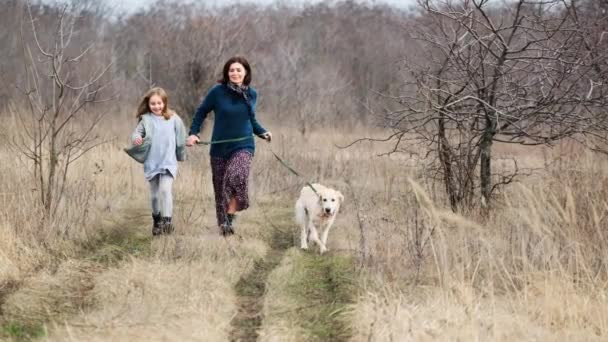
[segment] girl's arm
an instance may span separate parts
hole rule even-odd
[[[176,114],[174,114],[176,122],[175,125],[176,149],[176,155],[177,161],[185,161],[187,158],[186,146],[187,144],[186,132],[185,127],[181,118]]]
[[[200,132],[203,122],[207,116],[210,111],[214,109],[215,105],[216,89],[218,89],[218,86],[214,86],[208,93],[202,102],[197,109],[193,118],[189,133],[188,135],[196,135]]]
[[[143,118],[142,120],[140,120],[137,126],[133,132],[131,136],[131,141],[134,143],[137,138],[142,138],[142,140],[145,136],[145,130],[143,122]]]
[[[184,145],[186,140],[186,133],[185,126],[183,122],[183,121],[179,115],[175,114],[176,124],[176,143],[179,147],[180,146]]]

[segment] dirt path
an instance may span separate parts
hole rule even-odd
[[[350,257],[329,254],[321,256],[315,253],[304,253],[294,261],[294,267],[299,268],[298,277],[292,281],[289,287],[289,291],[301,305],[299,310],[294,314],[292,319],[297,321],[307,334],[306,340],[321,341],[346,341],[350,339],[352,333],[349,323],[343,315],[348,305],[353,303],[355,290],[353,262]]]
[[[280,263],[284,255],[286,250],[292,246],[292,237],[289,231],[273,225],[273,232],[270,238],[270,250],[264,258],[255,261],[254,266],[250,272],[239,280],[235,287],[238,300],[238,312],[231,322],[232,329],[230,335],[230,341],[256,341],[258,337],[258,331],[262,325],[263,317],[263,308],[268,276]]]
[[[317,249],[313,248],[309,251],[300,251],[292,253],[289,261],[296,269],[286,288],[279,290],[286,293],[299,305],[297,309],[287,313],[272,312],[268,314],[282,316],[299,326],[304,332],[304,336],[298,336],[298,340],[331,341],[344,341],[349,339],[351,335],[350,327],[341,314],[347,305],[353,302],[354,284],[354,276],[353,265],[350,258],[334,254],[318,255]],[[258,341],[259,331],[264,323],[264,308],[265,296],[268,291],[268,277],[280,265],[289,249],[294,248],[294,230],[290,211],[283,212],[278,211],[271,225],[272,233],[269,239],[271,248],[265,257],[256,261],[252,270],[240,279],[235,288],[238,300],[238,312],[231,323],[230,341]]]
[[[354,273],[351,260],[347,257],[331,253],[320,256],[316,247],[306,252],[294,247],[294,229],[290,208],[282,208],[274,203],[263,219],[258,217],[261,235],[254,237],[266,242],[269,248],[264,256],[256,260],[248,273],[244,274],[235,284],[237,314],[231,319],[228,334],[229,341],[258,341],[262,330],[274,327],[276,317],[290,322],[298,341],[345,341],[351,336],[350,325],[342,314],[346,306],[352,302]],[[0,311],[0,339],[23,341],[47,336],[46,326],[50,322],[68,320],[79,313],[95,311],[95,304],[93,292],[95,276],[126,264],[133,258],[141,260],[148,259],[152,251],[152,239],[149,228],[149,216],[138,214],[144,211],[131,209],[114,216],[114,220],[105,222],[103,231],[98,238],[83,247],[81,253],[65,261],[50,278],[53,283],[60,284],[53,287],[39,281],[12,288],[4,288],[0,298],[3,303],[14,294],[24,298],[32,298],[37,301],[24,308],[14,303],[6,307],[9,311]],[[264,308],[272,297],[266,298],[268,292],[277,290],[285,295],[289,301],[295,303],[296,309],[285,313],[286,307],[279,301],[277,307]],[[289,269],[288,281],[275,284],[269,281],[270,275],[279,275],[278,266]],[[54,310],[49,310],[47,301],[52,299]],[[268,227],[261,227],[269,222]]]

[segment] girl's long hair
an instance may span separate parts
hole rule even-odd
[[[142,115],[146,114],[151,112],[149,105],[149,101],[152,96],[156,95],[160,97],[164,104],[164,107],[162,111],[162,115],[167,121],[175,112],[169,108],[168,97],[166,91],[162,88],[158,87],[154,87],[147,91],[141,100],[138,106],[136,114],[136,119],[141,120]]]

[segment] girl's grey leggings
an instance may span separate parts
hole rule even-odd
[[[164,174],[159,174],[155,176],[149,181],[150,187],[152,212],[156,215],[160,213],[162,217],[171,217],[172,215],[173,204],[172,191],[173,178],[171,174],[168,173]]]

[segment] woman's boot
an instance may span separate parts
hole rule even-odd
[[[234,234],[236,230],[236,214],[227,214],[227,222],[230,228],[230,234]]]
[[[226,236],[233,235],[235,232],[234,228],[235,214],[226,214],[226,221],[220,226],[221,234],[222,236]]]

